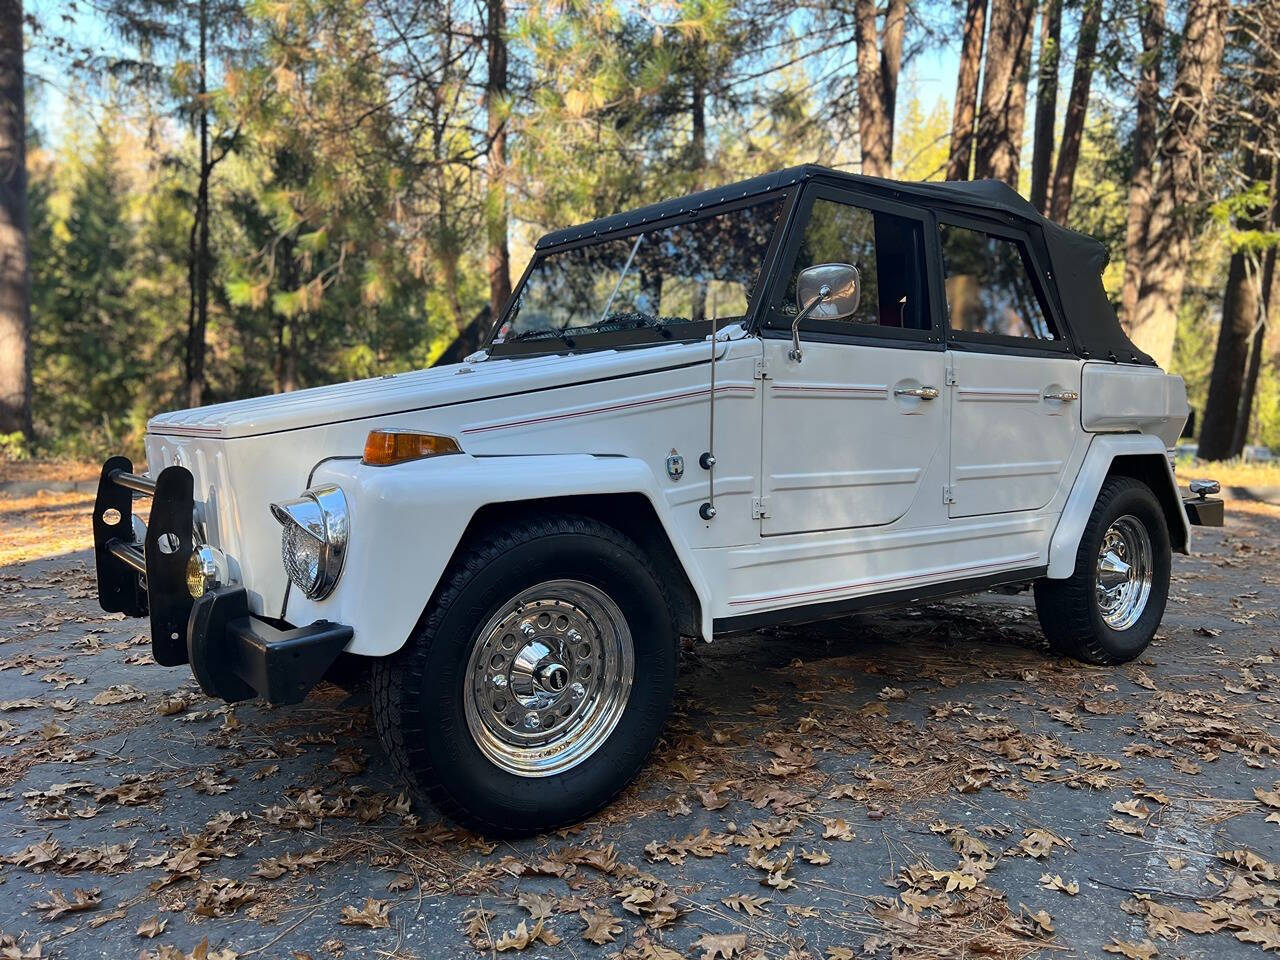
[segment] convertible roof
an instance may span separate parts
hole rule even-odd
[[[993,180],[932,182],[905,182],[853,174],[812,164],[794,167],[735,183],[664,201],[548,233],[537,242],[538,250],[586,239],[766,193],[811,180],[834,181],[929,206],[1014,221],[1042,236],[1050,268],[1046,278],[1063,309],[1077,350],[1086,357],[1150,364],[1155,362],[1130,342],[1120,325],[1103,288],[1101,274],[1109,259],[1107,248],[1096,239],[1064,227],[1040,215],[1032,205],[1007,184]]]

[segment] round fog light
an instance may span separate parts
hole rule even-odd
[[[188,592],[193,599],[198,599],[209,591],[225,585],[229,581],[227,560],[224,552],[204,544],[193,551],[186,568],[186,577]]]

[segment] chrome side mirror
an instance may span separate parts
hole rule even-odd
[[[854,315],[860,302],[861,288],[859,270],[851,264],[829,263],[811,266],[802,271],[797,279],[796,296],[799,309],[791,328],[793,345],[788,358],[800,363],[802,357],[798,332],[800,322],[811,317],[832,320],[842,320]]]
[[[1218,481],[1210,479],[1198,479],[1190,481],[1189,490],[1200,499],[1205,499],[1208,495],[1217,494],[1221,492],[1221,486]]]

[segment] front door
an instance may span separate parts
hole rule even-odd
[[[945,391],[940,322],[927,297],[927,232],[933,224],[925,212],[834,189],[818,188],[806,192],[790,249],[784,253],[784,281],[774,290],[764,338],[761,530],[765,536],[883,525],[902,519],[920,498],[922,480],[932,462],[946,456],[948,408]],[[798,312],[796,282],[803,269],[825,263],[854,265],[859,273],[862,297],[850,315],[801,321],[799,358],[792,355],[791,324]]]
[[[950,517],[965,517],[1045,508],[1058,490],[1076,444],[1083,441],[1078,407],[1082,362],[1071,354],[1039,281],[1030,238],[1017,231],[979,221],[942,216],[938,227],[948,308],[951,396]]]

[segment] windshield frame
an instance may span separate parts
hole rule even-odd
[[[785,237],[788,232],[801,184],[793,184],[700,208],[676,213],[624,228],[535,250],[498,319],[493,325],[483,345],[490,356],[514,356],[576,353],[647,346],[657,343],[685,343],[705,340],[711,333],[712,321],[686,322],[660,327],[646,326],[628,330],[581,333],[570,336],[572,345],[556,335],[495,343],[494,338],[512,313],[521,293],[534,269],[544,258],[564,251],[698,221],[760,204],[782,201],[777,223],[761,261],[758,277],[748,301],[744,318],[731,320],[749,329],[757,323]],[[723,318],[716,326],[725,326]]]

